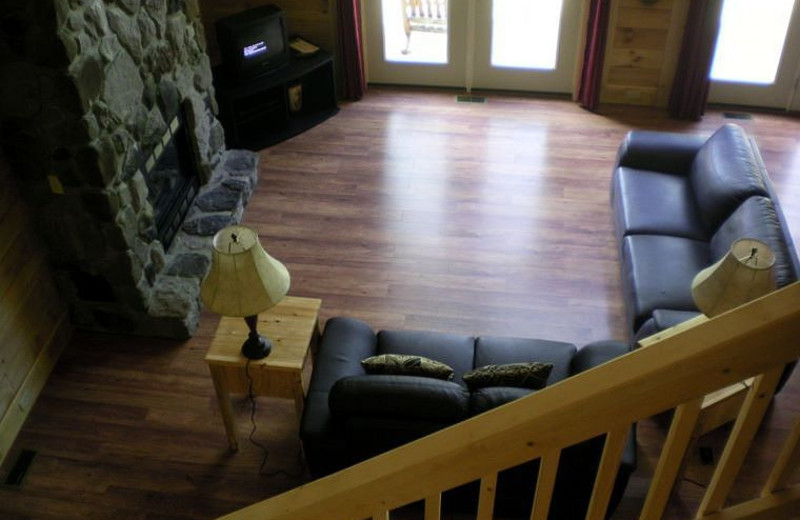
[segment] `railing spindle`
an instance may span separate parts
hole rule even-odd
[[[717,512],[722,508],[732,485],[739,471],[757,430],[770,403],[776,387],[784,368],[780,366],[756,377],[753,385],[749,390],[746,398],[706,492],[697,513],[698,518]]]
[[[655,472],[641,513],[640,520],[660,520],[662,516],[672,490],[683,463],[687,449],[692,440],[700,414],[704,398],[699,398],[681,405],[676,409],[664,447],[659,458]]]
[[[438,494],[425,498],[425,505],[424,520],[441,520],[441,493],[436,493]]]
[[[795,419],[793,428],[787,437],[784,443],[780,453],[760,495],[765,496],[774,492],[779,491],[787,487],[789,480],[800,465],[800,414]]]
[[[491,520],[493,516],[494,505],[497,481],[497,473],[486,476],[481,479],[480,496],[479,494],[478,511],[476,520]]]
[[[560,449],[554,449],[544,454],[541,459],[534,500],[530,520],[545,520],[547,519],[552,498],[561,451]]]
[[[618,470],[621,457],[630,428],[630,424],[623,424],[608,432],[593,491],[586,518],[590,520],[601,520],[605,518],[612,491]]]

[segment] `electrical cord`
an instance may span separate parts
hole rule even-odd
[[[253,389],[254,381],[249,371],[251,361],[249,358],[245,365],[245,374],[248,381],[248,399],[251,403],[250,418],[251,428],[248,439],[252,444],[262,450],[263,456],[258,473],[263,476],[270,477],[281,475],[296,479],[302,477],[302,471],[296,474],[283,470],[278,470],[271,472],[263,472],[270,455],[270,451],[266,446],[259,442],[254,437],[257,429],[257,425],[255,419],[257,408],[255,396]],[[298,461],[302,468],[302,455],[298,451]]]

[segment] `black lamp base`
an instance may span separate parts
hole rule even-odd
[[[254,360],[266,358],[271,353],[272,345],[268,338],[261,336],[257,333],[250,332],[248,338],[243,344],[241,350],[242,355],[249,359]]]

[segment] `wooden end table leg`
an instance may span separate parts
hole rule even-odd
[[[238,451],[238,444],[233,411],[230,400],[228,390],[225,388],[222,371],[218,367],[210,366],[210,370],[212,379],[217,396],[218,402],[229,443],[229,447],[231,451]]]

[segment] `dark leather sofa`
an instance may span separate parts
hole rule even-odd
[[[709,137],[692,135],[638,130],[629,132],[620,147],[612,177],[611,196],[627,321],[631,339],[639,340],[700,314],[691,294],[691,283],[696,273],[725,256],[734,240],[741,238],[756,238],[770,246],[776,255],[775,270],[777,286],[781,287],[797,280],[800,266],[790,234],[756,144],[739,125],[725,124]],[[791,364],[784,374],[781,387],[791,372]]]
[[[333,318],[327,321],[316,356],[300,430],[306,460],[313,477],[321,477],[528,394],[533,390],[502,386],[483,388],[470,392],[461,377],[466,371],[485,365],[537,361],[555,365],[547,381],[549,385],[628,352],[628,343],[609,341],[592,343],[578,350],[573,344],[545,340],[470,336],[417,331],[374,331],[362,321],[349,318]],[[550,515],[550,520],[582,518],[587,508],[604,438],[600,437],[563,450]],[[454,381],[402,375],[367,375],[359,362],[365,358],[386,353],[419,355],[445,363],[455,370]],[[538,468],[538,460],[504,471],[499,475],[495,513],[508,516],[529,515]],[[622,460],[609,511],[614,510],[636,465],[635,431],[633,427]],[[477,482],[444,494],[444,507],[455,510],[474,509],[477,504]]]

